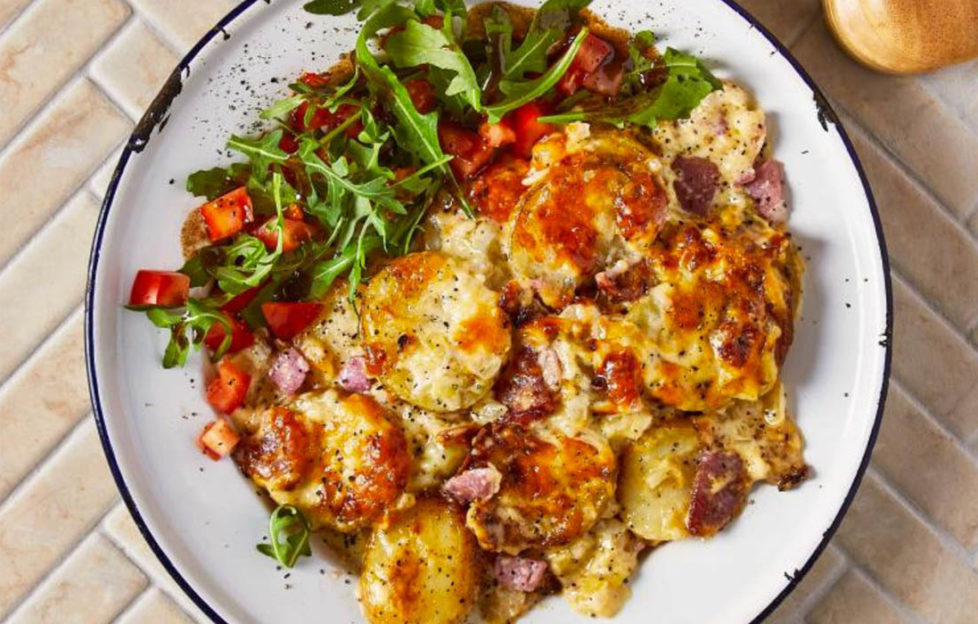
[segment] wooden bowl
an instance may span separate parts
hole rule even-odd
[[[826,19],[837,40],[856,60],[878,71],[897,74],[905,74],[929,71],[978,56],[978,0],[823,0]]]

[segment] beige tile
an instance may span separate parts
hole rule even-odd
[[[973,622],[978,605],[978,574],[943,545],[934,532],[922,523],[885,489],[874,475],[870,474],[865,479],[836,537],[836,542],[889,593],[915,611],[926,621],[944,624],[964,624]]]
[[[966,330],[978,312],[978,245],[969,233],[911,181],[896,163],[851,123],[846,118],[846,126],[854,130],[850,134],[871,183],[881,216],[891,263],[934,305],[962,330]],[[953,275],[954,287],[948,289],[948,279]]]
[[[105,196],[106,190],[110,182],[121,157],[122,151],[121,145],[118,149],[108,156],[90,180],[88,186],[90,191],[102,201]]]
[[[103,523],[103,530],[124,553],[141,567],[152,579],[154,584],[164,590],[191,618],[201,622],[209,621],[207,617],[200,611],[176,584],[160,563],[141,534],[124,504],[120,503],[112,511],[107,514]]]
[[[755,17],[783,43],[790,46],[812,21],[819,12],[819,0],[740,0],[739,4]]]
[[[0,301],[21,301],[18,306],[0,306],[0,328],[8,328],[3,333],[4,348],[0,352],[0,379],[7,377],[24,359],[75,308],[80,305],[86,284],[86,271],[92,236],[98,212],[96,201],[86,192],[82,192],[69,202],[0,274]]]
[[[93,422],[86,422],[70,436],[66,442],[30,480],[11,497],[0,505],[0,585],[0,619],[22,597],[27,594],[50,569],[63,560],[65,553],[89,531],[117,498],[115,486],[107,467]]]
[[[967,223],[970,231],[976,237],[978,237],[978,204],[976,204],[975,209],[973,213]],[[976,118],[978,118],[978,113],[976,113]]]
[[[193,624],[193,620],[186,614],[170,599],[158,589],[152,587],[142,596],[117,620],[117,624]]]
[[[960,118],[956,112],[933,95],[916,78],[881,75],[864,68],[847,57],[833,41],[822,20],[817,20],[792,48],[799,59],[831,97],[855,117],[914,171],[942,201],[960,216],[966,215],[978,195],[978,161],[973,157],[978,151],[978,136]]]
[[[233,8],[236,3],[232,0],[208,0],[204,3],[197,0],[129,0],[134,8],[139,12],[154,26],[167,36],[177,47],[181,54],[185,53],[212,27]]]
[[[132,118],[139,119],[179,61],[177,57],[141,20],[133,20],[123,31],[96,59],[91,68],[92,76],[124,109]]]
[[[892,365],[894,374],[945,426],[962,439],[969,440],[978,428],[978,354],[966,340],[956,333],[938,316],[928,309],[922,300],[899,277],[893,276],[895,329]]]
[[[0,389],[0,500],[10,491],[90,409],[83,357],[82,315],[79,309],[52,336]]]
[[[51,216],[96,168],[119,142],[130,126],[124,116],[86,79],[75,84],[48,110],[39,118],[37,124],[20,136],[0,159],[0,196],[4,197],[4,226],[0,231],[0,264],[5,263]]]
[[[120,0],[36,0],[4,34],[0,41],[0,108],[0,144],[5,143],[22,123],[84,63],[110,34],[116,30],[130,13],[130,7]]]
[[[88,537],[37,590],[9,620],[9,624],[97,624],[111,622],[147,586],[147,578],[125,556],[102,536],[95,534]]]
[[[917,409],[899,386],[892,384],[889,391],[884,419],[874,452],[873,461],[887,479],[920,509],[970,549],[978,545],[978,463],[957,443]]]
[[[877,588],[873,587],[861,573],[851,570],[833,586],[831,590],[813,609],[805,621],[810,624],[842,624],[861,623],[884,624],[905,624],[909,622],[894,606],[890,604]]]
[[[30,2],[30,0],[0,0],[0,28],[6,25],[9,21],[17,16]]]
[[[767,619],[765,624],[778,624],[799,621],[804,614],[802,607],[809,602],[812,595],[820,592],[840,575],[846,564],[844,558],[836,547],[830,543],[800,583]]]

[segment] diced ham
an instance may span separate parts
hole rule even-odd
[[[672,168],[676,173],[677,177],[674,183],[674,189],[681,206],[685,211],[701,216],[705,216],[710,208],[720,180],[720,175],[716,165],[706,158],[679,156],[673,161]]]
[[[445,482],[443,486],[443,491],[460,503],[465,504],[475,501],[486,501],[499,492],[502,476],[492,464],[482,468],[474,468],[463,471]]]
[[[769,160],[755,168],[753,179],[745,184],[746,191],[755,201],[755,205],[757,212],[770,221],[776,223],[781,223],[787,221],[787,213],[786,190],[783,183],[783,166],[779,161]]]
[[[743,506],[747,492],[746,472],[742,460],[736,453],[723,451],[707,451],[700,456],[693,483],[690,505],[686,520],[686,527],[692,535],[711,536],[728,524]]]
[[[367,391],[371,384],[366,371],[366,363],[363,357],[358,356],[350,359],[342,366],[338,376],[338,384],[344,389],[351,392],[360,393]]]
[[[634,264],[629,264],[621,259],[608,269],[595,275],[595,279],[598,290],[607,297],[611,303],[620,303],[634,301],[646,293],[652,278],[651,271],[647,261],[643,260]]]
[[[544,374],[540,352],[530,347],[523,347],[515,353],[513,358],[502,374],[496,386],[496,396],[499,401],[507,406],[512,417],[524,421],[544,417],[552,413],[556,406],[557,394],[553,386],[548,383]],[[551,381],[556,381],[559,387],[560,374],[555,375],[552,368],[550,372]]]
[[[495,578],[499,583],[508,588],[524,592],[532,592],[539,588],[544,580],[548,566],[546,562],[530,558],[507,556],[500,556],[495,559],[492,572]]]
[[[288,395],[295,394],[304,382],[310,367],[305,358],[296,349],[290,348],[277,355],[269,370],[269,376],[283,394]]]
[[[546,347],[540,351],[540,355],[536,357],[540,363],[540,371],[543,375],[543,382],[549,386],[551,390],[560,390],[560,381],[564,374],[564,370],[560,365],[560,359],[557,355],[557,352],[550,348]]]

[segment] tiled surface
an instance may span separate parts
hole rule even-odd
[[[0,0],[0,186],[6,218],[0,233],[0,297],[21,302],[0,319],[0,531],[0,618],[11,622],[184,623],[205,620],[161,569],[118,499],[88,414],[81,337],[81,278],[97,205],[114,167],[118,147],[179,56],[234,3],[225,0]],[[875,189],[895,271],[894,382],[872,467],[837,537],[800,586],[771,617],[772,623],[975,623],[978,604],[978,181],[978,61],[919,78],[884,77],[863,70],[837,51],[822,23],[818,0],[749,0],[743,4],[790,46],[828,92],[843,115]]]

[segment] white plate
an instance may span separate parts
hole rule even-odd
[[[305,15],[299,1],[246,0],[190,52],[139,127],[122,156],[104,203],[93,246],[86,311],[86,344],[92,400],[106,455],[126,503],[162,563],[194,601],[216,621],[249,622],[319,621],[358,622],[362,617],[353,593],[355,580],[336,577],[325,553],[304,559],[288,578],[253,547],[266,531],[268,509],[230,460],[214,464],[199,453],[191,442],[211,413],[203,398],[200,362],[193,359],[184,370],[164,371],[159,364],[165,337],[142,316],[122,309],[137,269],[180,266],[179,231],[182,220],[197,202],[181,189],[187,173],[227,161],[222,144],[230,132],[246,131],[260,108],[284,93],[286,83],[300,71],[326,68],[353,45],[357,29],[353,19]],[[633,596],[615,622],[673,624],[742,624],[761,619],[789,592],[828,541],[852,497],[868,459],[881,413],[888,369],[891,304],[885,248],[872,197],[848,139],[810,79],[776,40],[737,6],[720,0],[598,0],[592,8],[613,24],[656,31],[660,42],[704,56],[720,76],[734,78],[753,91],[768,113],[776,157],[784,162],[793,197],[790,226],[807,259],[804,310],[784,373],[795,414],[806,439],[806,455],[815,477],[791,493],[760,486],[740,519],[713,540],[673,543],[654,551],[632,582]],[[527,624],[582,621],[558,599],[551,599],[524,619]]]

